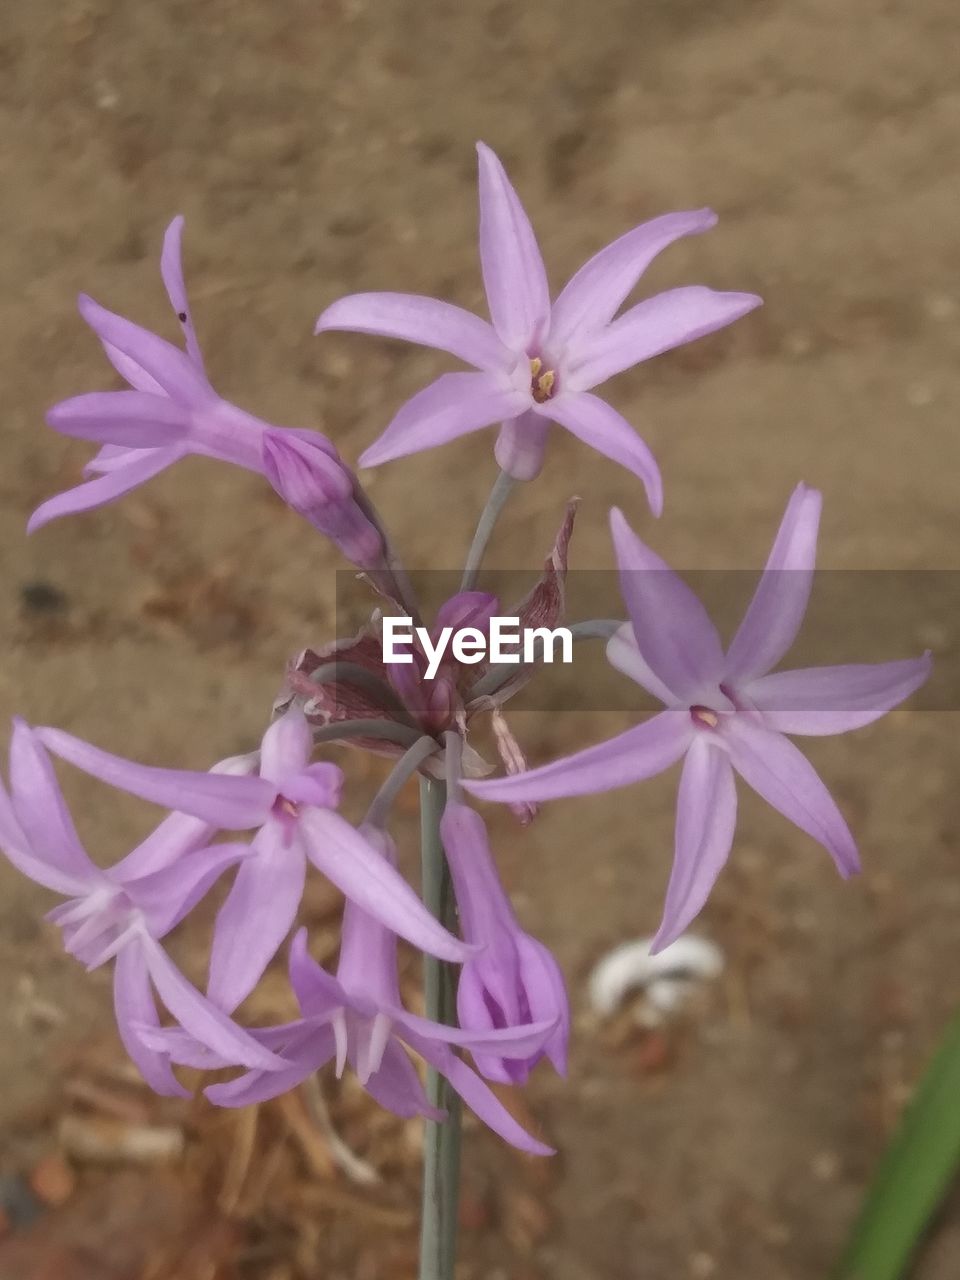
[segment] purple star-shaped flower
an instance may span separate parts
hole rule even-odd
[[[649,449],[623,417],[591,391],[613,375],[653,356],[719,329],[758,306],[761,300],[753,294],[716,291],[698,286],[673,289],[646,300],[613,319],[653,257],[676,239],[711,229],[717,218],[709,209],[666,215],[636,227],[594,256],[574,275],[553,304],[535,235],[518,197],[496,155],[481,142],[479,151],[480,251],[482,272],[492,323],[445,302],[426,297],[393,293],[359,293],[334,302],[318,318],[316,331],[349,330],[404,339],[450,352],[479,371],[445,374],[403,406],[380,438],[360,457],[361,465],[371,466],[440,444],[501,421],[496,453],[501,468],[517,479],[531,479],[540,472],[549,422],[559,423],[575,436],[640,476],[655,514],[662,510],[662,479]]]
[[[48,410],[47,423],[62,434],[99,442],[103,447],[84,469],[92,479],[43,503],[33,514],[27,528],[31,532],[58,517],[93,509],[134,489],[188,454],[214,457],[266,475],[283,497],[332,537],[342,532],[348,549],[375,561],[381,549],[379,537],[360,514],[353,499],[353,478],[339,460],[335,447],[317,431],[275,427],[219,397],[207,378],[186,293],[181,262],[181,242],[184,218],[177,216],[166,230],[161,258],[163,284],[184,333],[185,350],[106,309],[85,294],[79,298],[79,312],[98,337],[110,362],[129,386],[127,390],[89,393],[70,398]],[[307,474],[312,493],[304,496],[304,482],[294,472]]]
[[[418,948],[448,960],[462,961],[474,951],[441,927],[403,877],[337,812],[343,773],[332,763],[309,764],[313,736],[300,708],[294,706],[266,730],[259,754],[259,776],[239,776],[164,769],[131,762],[109,754],[57,729],[41,728],[35,733],[49,750],[81,769],[118,788],[208,822],[216,831],[258,829],[217,918],[210,966],[209,997],[221,1008],[230,1012],[250,993],[293,925],[302,897],[308,860],[348,897]]]
[[[555,1020],[512,1028],[469,1031],[442,1025],[405,1011],[399,991],[396,936],[350,901],[345,908],[336,978],[327,973],[309,954],[305,929],[298,932],[291,945],[289,972],[302,1017],[283,1026],[253,1030],[250,1034],[286,1062],[283,1071],[252,1069],[228,1083],[209,1086],[205,1093],[216,1106],[243,1106],[285,1093],[334,1059],[339,1076],[349,1061],[364,1088],[384,1107],[403,1117],[421,1115],[440,1120],[444,1115],[431,1106],[406,1051],[408,1047],[436,1068],[488,1126],[513,1145],[534,1154],[552,1154],[552,1150],[529,1135],[470,1067],[455,1054],[454,1046],[501,1056],[526,1058],[536,1055],[555,1030]],[[186,1066],[220,1068],[237,1064],[237,1059],[208,1049],[193,1036],[148,1026],[142,1032],[149,1047]],[[364,836],[378,847],[386,863],[396,861],[392,842],[383,831],[363,827]]]
[[[246,845],[228,844],[207,847],[215,829],[201,819],[180,813],[171,814],[132,853],[107,871],[93,864],[77,835],[48,757],[37,734],[21,721],[15,722],[9,764],[11,796],[0,786],[0,846],[10,862],[29,878],[69,900],[47,916],[62,930],[65,949],[92,970],[114,959],[114,1002],[121,1040],[149,1084],[160,1094],[189,1096],[171,1073],[167,1057],[145,1045],[139,1031],[144,1026],[160,1026],[154,994],[184,1029],[240,1063],[270,1071],[282,1068],[284,1063],[234,1023],[182,976],[159,943],[204,896],[223,872],[247,856]],[[225,772],[241,772],[244,763],[227,760],[217,767]]]
[[[675,858],[655,951],[674,941],[700,911],[731,849],[736,817],[735,773],[791,821],[826,847],[845,878],[859,869],[857,847],[844,819],[815,769],[784,734],[823,735],[845,732],[873,722],[916,690],[930,674],[931,656],[877,664],[847,665],[770,673],[792,645],[806,611],[814,569],[822,495],[800,484],[792,495],[753,600],[726,654],[704,607],[681,579],[635,535],[618,509],[610,513],[623,597],[631,619],[608,643],[608,661],[663,703],[668,709],[613,739],[553,763],[509,778],[462,784],[472,794],[498,801],[537,801],[609,790],[656,775],[684,757],[677,807]]]

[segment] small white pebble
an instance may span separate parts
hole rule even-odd
[[[653,939],[649,937],[619,945],[602,958],[594,968],[589,978],[589,997],[591,1006],[598,1015],[608,1017],[614,1014],[630,991],[644,989],[650,1002],[660,1013],[674,1012],[694,982],[715,979],[724,969],[724,955],[717,946],[707,940],[691,935],[685,935],[656,955],[651,955],[650,948]]]

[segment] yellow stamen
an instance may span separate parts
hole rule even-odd
[[[543,361],[538,357],[530,358],[531,384],[531,393],[536,403],[543,403],[550,399],[553,393],[557,375],[553,369],[543,370]]]

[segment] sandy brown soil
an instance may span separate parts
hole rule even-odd
[[[960,377],[960,237],[957,215],[956,11],[950,0],[848,0],[550,3],[329,0],[156,0],[7,0],[0,32],[0,380],[4,389],[0,622],[2,711],[61,725],[130,756],[196,768],[256,741],[288,655],[331,632],[334,556],[251,475],[192,461],[116,506],[24,539],[23,522],[38,500],[72,482],[86,453],[43,427],[44,406],[66,395],[110,385],[103,360],[73,309],[78,289],[169,333],[156,267],[162,230],[172,213],[187,214],[187,274],[209,369],[221,393],[276,422],[319,425],[353,459],[405,397],[448,364],[434,354],[350,336],[310,337],[315,314],[347,290],[396,287],[479,305],[473,141],[480,136],[500,151],[533,216],[555,283],[597,247],[648,215],[710,203],[722,216],[716,231],[672,248],[650,273],[649,287],[696,281],[763,293],[767,306],[727,332],[622,376],[608,393],[649,438],[665,473],[667,513],[655,528],[631,479],[558,434],[544,478],[511,505],[493,560],[535,567],[571,491],[584,497],[573,566],[609,568],[605,510],[618,501],[670,560],[693,568],[752,567],[761,561],[789,490],[801,478],[826,492],[821,562],[840,568],[956,568]],[[956,1000],[958,911],[956,715],[901,711],[862,733],[809,746],[861,838],[866,874],[844,887],[816,847],[748,797],[732,861],[699,925],[728,955],[726,979],[674,1028],[660,1056],[637,1034],[611,1038],[590,1024],[583,980],[605,947],[654,928],[671,852],[673,777],[610,798],[554,805],[524,834],[498,821],[505,870],[525,921],[557,950],[569,977],[579,1026],[567,1084],[538,1075],[528,1101],[562,1154],[544,1183],[472,1131],[467,1158],[506,1187],[536,1185],[536,1208],[519,1227],[509,1211],[476,1213],[464,1239],[465,1276],[519,1280],[819,1280],[835,1255],[899,1108]],[[0,866],[0,1133],[49,1088],[71,1047],[109,1024],[109,985],[65,960],[39,918],[46,898]],[[370,485],[413,566],[455,565],[493,474],[489,435],[384,468]],[[346,1214],[319,1242],[316,1271],[244,1270],[251,1277],[406,1275]],[[91,847],[113,857],[145,826],[147,814],[68,778]],[[623,717],[529,715],[515,722],[534,760],[598,736]],[[917,1270],[922,1280],[952,1280],[960,1268],[957,1214],[945,1216]],[[837,660],[894,657],[884,635],[854,621],[837,639]],[[955,647],[956,627],[916,617],[913,646]],[[23,1280],[30,1263],[3,1261],[0,1277]],[[118,1278],[142,1275],[137,1259],[117,1263]]]

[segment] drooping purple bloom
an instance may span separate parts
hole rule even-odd
[[[594,256],[575,274],[552,305],[543,261],[529,220],[497,156],[481,142],[479,152],[480,258],[492,324],[456,306],[427,297],[390,293],[357,294],[336,301],[320,315],[315,331],[348,330],[404,339],[449,352],[478,370],[443,375],[402,407],[380,438],[361,456],[361,465],[371,466],[428,448],[498,422],[502,423],[496,449],[499,466],[518,479],[533,479],[541,469],[549,423],[554,422],[637,475],[644,483],[652,510],[659,515],[662,505],[661,475],[647,446],[620,414],[591,391],[613,375],[660,353],[723,327],[761,304],[759,297],[696,286],[674,289],[648,299],[614,318],[652,259],[676,239],[711,229],[717,218],[709,209],[666,215],[636,227]]]
[[[382,535],[363,511],[357,499],[357,479],[327,450],[321,436],[315,441],[310,433],[271,428],[264,432],[262,443],[262,460],[264,473],[273,487],[289,506],[337,545],[349,561],[362,568],[375,569],[383,566],[385,549]]]
[[[259,775],[246,777],[163,769],[122,760],[57,729],[39,728],[35,734],[53,753],[113,786],[208,822],[216,829],[238,831],[257,828],[247,856],[241,861],[234,884],[217,917],[211,957],[208,995],[222,1010],[231,1011],[249,994],[290,931],[302,898],[308,860],[347,896],[416,947],[447,960],[461,960],[473,952],[439,924],[400,874],[336,811],[343,779],[341,769],[330,763],[309,764],[313,736],[301,711],[294,706],[266,730],[259,753]]]
[[[110,362],[131,389],[78,395],[62,402],[48,411],[47,423],[63,434],[99,442],[103,447],[84,469],[92,479],[41,504],[27,524],[30,532],[58,517],[93,509],[139,486],[189,453],[222,459],[258,473],[265,471],[262,449],[265,431],[278,429],[219,397],[207,378],[187,298],[181,263],[182,216],[175,218],[166,231],[161,259],[161,272],[166,292],[184,333],[185,351],[100,305],[84,294],[79,299],[80,314],[98,337]],[[336,464],[337,454],[333,445],[317,432],[290,428],[283,431],[324,453]]]
[[[678,797],[675,858],[655,949],[662,949],[677,937],[700,911],[731,849],[736,817],[735,772],[767,801],[826,848],[845,877],[859,870],[857,847],[845,821],[817,772],[784,734],[821,735],[846,732],[876,720],[918,688],[930,674],[931,656],[885,663],[837,666],[770,673],[790,649],[802,622],[812,585],[822,495],[800,484],[792,495],[758,587],[741,625],[726,653],[704,608],[683,581],[637,538],[618,509],[610,515],[623,595],[631,620],[608,642],[608,661],[666,705],[666,710],[609,741],[512,778],[462,784],[475,795],[500,801],[541,800],[605,791],[656,775],[684,757]]]
[[[171,814],[132,853],[107,871],[92,863],[77,834],[48,757],[37,734],[21,721],[16,721],[12,738],[9,765],[11,795],[0,784],[0,846],[10,862],[27,877],[69,900],[47,916],[61,929],[66,950],[92,970],[114,959],[114,1002],[121,1040],[149,1084],[161,1094],[188,1096],[170,1071],[168,1057],[145,1045],[139,1033],[141,1026],[159,1026],[156,997],[186,1031],[250,1067],[272,1071],[284,1065],[200,993],[181,974],[159,944],[225,872],[247,856],[247,846],[232,843],[207,847],[214,830],[203,820],[180,813]],[[237,762],[226,761],[219,768],[233,770]]]
[[[464,1030],[480,1033],[546,1022],[556,1027],[548,1040],[526,1059],[473,1051],[478,1068],[487,1078],[506,1083],[524,1083],[539,1058],[547,1056],[557,1071],[565,1075],[570,1024],[569,1006],[562,974],[549,949],[521,929],[496,870],[482,817],[465,804],[448,799],[441,822],[441,835],[452,877],[465,940],[482,948],[462,966],[457,993],[458,1022]]]
[[[442,1120],[443,1114],[431,1106],[405,1048],[411,1049],[440,1072],[485,1123],[512,1145],[534,1154],[552,1154],[551,1149],[530,1136],[514,1119],[474,1071],[455,1054],[454,1047],[525,1058],[536,1053],[554,1031],[553,1021],[485,1033],[457,1030],[409,1013],[403,1008],[398,979],[396,936],[353,903],[347,902],[343,918],[340,957],[335,978],[309,956],[305,929],[295,935],[290,954],[290,976],[302,1017],[283,1026],[250,1032],[288,1064],[284,1070],[267,1072],[254,1069],[225,1084],[209,1085],[205,1095],[217,1105],[236,1107],[262,1101],[289,1090],[333,1060],[340,1076],[348,1061],[366,1090],[384,1107],[403,1117],[424,1116]],[[236,1060],[206,1048],[187,1034],[144,1028],[144,1035],[151,1047],[186,1065],[210,1068],[236,1065]],[[364,828],[365,838],[377,844],[385,861],[394,862],[393,845],[382,831]]]

